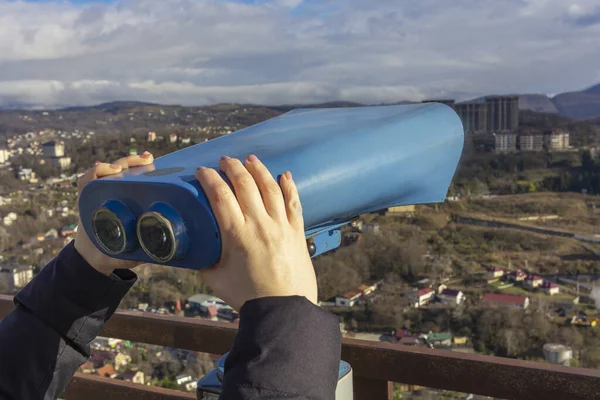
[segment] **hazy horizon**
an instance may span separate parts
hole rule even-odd
[[[235,1],[213,0],[185,0],[19,1],[0,0],[0,106],[19,104],[58,107],[96,104],[125,100],[198,106],[221,103],[243,103],[267,105],[319,103],[333,101],[349,101],[370,104],[423,100],[429,98],[455,98],[460,101],[490,94],[553,94],[584,89],[600,82],[600,8],[594,0],[454,0],[393,1],[389,0],[257,0]]]

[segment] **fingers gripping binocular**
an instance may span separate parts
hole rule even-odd
[[[221,252],[220,231],[208,201],[193,174],[199,165],[216,168],[222,155],[243,159],[250,154],[256,154],[275,177],[288,170],[292,171],[302,204],[309,252],[312,257],[337,248],[341,241],[341,227],[361,214],[395,206],[443,202],[457,166],[463,146],[464,136],[462,124],[456,113],[448,106],[436,103],[329,109],[298,109],[231,134],[160,157],[152,165],[128,169],[118,174],[89,182],[82,190],[79,202],[82,225],[94,244],[104,253],[116,258],[195,269],[207,268],[218,262]]]

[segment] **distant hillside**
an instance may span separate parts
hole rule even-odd
[[[593,93],[600,94],[600,84],[598,84],[596,85],[591,87],[585,90],[584,91],[584,92],[589,93]]]
[[[529,110],[547,113],[555,113],[561,116],[573,119],[587,119],[600,117],[600,84],[599,84],[582,91],[570,92],[559,94],[552,98],[542,95],[534,94],[520,96],[520,108],[524,110]]]
[[[315,104],[303,104],[289,105],[273,106],[269,106],[269,108],[282,112],[286,112],[290,111],[294,109],[303,108],[335,108],[352,107],[356,107],[365,106],[365,104],[350,102],[338,101],[336,102],[331,102]]]
[[[550,113],[554,114],[558,113],[558,109],[553,102],[548,96],[540,94],[529,94],[525,95],[519,95],[519,103],[520,109],[525,110],[529,110],[537,112],[546,113]]]
[[[164,105],[136,102],[113,102],[87,107],[73,107],[56,110],[0,110],[0,136],[50,129],[71,131],[77,129],[84,131],[93,131],[100,134],[121,133],[130,134],[143,133],[154,131],[160,134],[175,132],[182,134],[194,134],[200,127],[213,126],[229,127],[228,130],[235,130],[255,124],[280,114],[281,111],[266,107],[234,104],[223,104],[201,107],[185,107],[177,105]]]

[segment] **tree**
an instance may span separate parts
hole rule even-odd
[[[165,376],[158,384],[158,386],[165,388],[172,389],[176,389],[178,388],[176,382],[168,376]]]

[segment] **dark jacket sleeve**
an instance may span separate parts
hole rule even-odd
[[[240,324],[233,348],[227,357],[221,399],[308,399],[329,400],[335,398],[341,352],[341,336],[338,317],[311,303],[305,297],[293,296],[255,299],[244,304],[240,311]]]
[[[77,253],[72,242],[25,287],[15,297],[16,308],[0,322],[0,399],[56,399],[63,391],[76,370],[89,358],[91,341],[98,335],[104,324],[113,314],[121,300],[136,280],[135,274],[127,270],[117,270],[109,277],[95,270]]]

